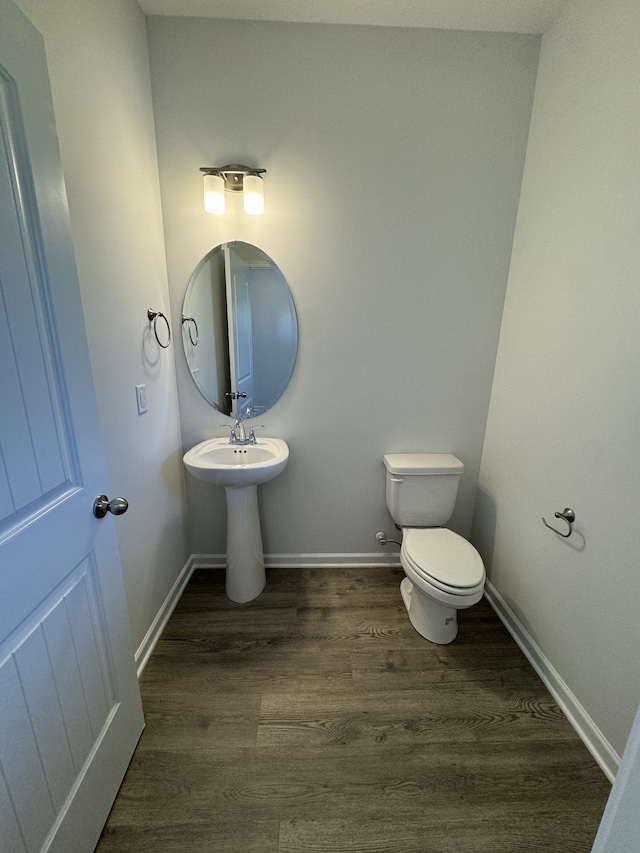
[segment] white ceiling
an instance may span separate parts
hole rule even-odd
[[[361,24],[388,26],[533,33],[543,33],[568,0],[137,0],[146,15],[188,16],[316,23]]]

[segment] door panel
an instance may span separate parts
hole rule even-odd
[[[231,385],[232,391],[246,396],[236,399],[233,403],[233,415],[243,417],[253,409],[253,390],[254,386],[252,318],[249,277],[250,269],[238,255],[228,246],[225,253],[227,293]]]
[[[41,37],[10,0],[0,1],[0,374],[0,849],[18,853],[36,851],[90,853],[94,847],[144,725],[112,515],[97,521],[92,512],[94,498],[108,490],[53,116]]]
[[[12,402],[0,408],[0,438],[5,475],[5,483],[0,500],[0,517],[7,523],[11,515],[69,478],[68,449],[60,444],[62,433],[60,426],[61,401],[56,398],[55,360],[50,337],[47,332],[45,308],[42,304],[43,291],[38,273],[39,262],[25,205],[29,190],[22,185],[27,165],[15,161],[19,151],[24,151],[24,136],[15,81],[9,79],[0,64],[0,126],[3,132],[0,141],[0,232],[5,248],[2,254],[2,269],[0,309],[0,361],[3,371],[3,387]]]

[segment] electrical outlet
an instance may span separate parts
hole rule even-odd
[[[146,386],[143,384],[135,386],[138,412],[139,416],[147,411],[147,405]]]

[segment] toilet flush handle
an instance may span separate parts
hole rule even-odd
[[[404,478],[395,476],[391,476],[391,481],[394,482],[400,483],[404,482]]]

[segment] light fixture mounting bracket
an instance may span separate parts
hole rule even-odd
[[[221,167],[200,167],[200,171],[205,174],[216,175],[223,177],[225,184],[225,190],[232,192],[242,192],[243,189],[244,177],[248,175],[259,176],[266,173],[267,169],[254,168],[239,164],[231,164]]]

